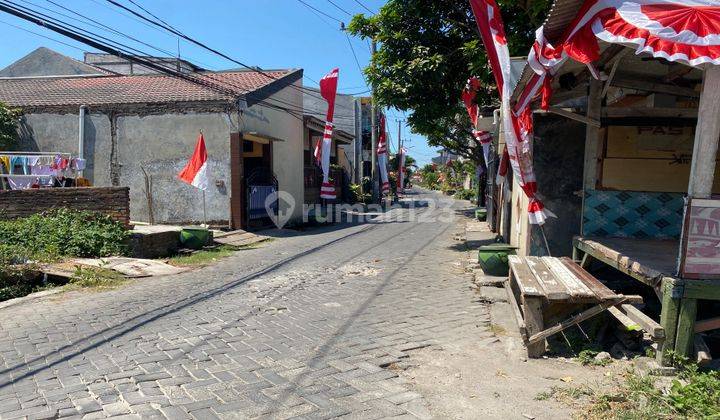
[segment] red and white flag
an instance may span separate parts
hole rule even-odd
[[[481,85],[480,80],[476,77],[469,78],[465,87],[462,92],[461,97],[472,123],[472,133],[477,143],[479,143],[483,150],[483,154],[486,168],[489,163],[490,155],[490,145],[492,141],[492,135],[486,131],[477,130],[477,125],[479,117],[479,108],[475,100],[478,91]],[[484,173],[485,167],[477,168]]]
[[[203,134],[201,133],[198,138],[193,154],[184,169],[179,173],[178,178],[187,183],[201,190],[206,190],[208,186],[208,157]]]
[[[385,123],[385,116],[381,113],[379,121],[380,125],[380,130],[378,138],[377,151],[377,158],[381,179],[381,193],[384,195],[390,193],[390,185],[388,177],[388,164],[387,143],[387,139]]]
[[[500,9],[495,0],[470,0],[470,4],[473,11],[480,34],[488,56],[500,95],[502,107],[502,128],[506,144],[505,152],[508,156],[514,175],[530,202],[528,211],[530,223],[540,225],[544,224],[548,216],[552,216],[551,212],[545,210],[541,201],[536,197],[537,187],[533,166],[532,157],[533,128],[532,123],[532,110],[528,107],[514,113],[510,103],[513,88],[510,84],[511,76],[511,65],[509,51]],[[504,173],[500,170],[497,177],[504,177]]]
[[[334,111],[339,73],[339,69],[335,68],[320,80],[320,88],[321,94],[328,104],[326,116],[326,123],[322,140],[317,143],[314,154],[316,159],[320,164],[323,172],[323,181],[321,187],[320,197],[324,199],[336,199],[336,194],[334,184],[330,182],[329,174],[330,170],[330,158],[332,142],[333,126]]]

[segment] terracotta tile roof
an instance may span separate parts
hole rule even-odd
[[[173,77],[161,75],[64,77],[16,78],[0,79],[0,101],[14,107],[46,107],[76,105],[97,105],[132,104],[217,101],[229,101],[249,91],[254,91],[273,82],[270,78],[258,72],[252,71],[232,71],[230,72],[204,73],[206,80],[232,89],[236,94],[226,93]],[[276,78],[283,78],[296,70],[278,70],[264,72]]]

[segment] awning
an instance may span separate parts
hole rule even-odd
[[[592,63],[600,58],[599,40],[633,47],[637,53],[648,53],[655,57],[695,66],[706,64],[720,65],[720,6],[716,0],[657,0],[587,0],[583,3],[567,0],[556,0],[546,26],[555,27],[559,25],[551,20],[565,20],[569,18],[568,9],[577,9],[574,19],[566,25],[562,36],[552,43],[545,37],[544,26],[537,30],[535,43],[529,54],[528,64],[534,73],[517,97],[516,112],[519,113],[533,101],[542,88],[545,107],[549,102],[550,82],[569,57],[588,65],[595,76],[599,76]]]
[[[268,144],[272,142],[283,142],[284,140],[270,136],[258,133],[259,132],[243,132],[242,135],[243,140],[251,141],[262,144]]]

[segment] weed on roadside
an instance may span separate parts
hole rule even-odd
[[[70,289],[85,288],[100,290],[116,288],[128,280],[123,275],[115,271],[100,267],[88,267],[78,265],[69,283],[66,287]]]
[[[599,353],[598,351],[590,349],[586,349],[581,351],[578,355],[577,360],[584,366],[606,366],[612,363],[614,361],[610,358],[602,359],[597,359],[596,357]]]
[[[497,336],[498,335],[505,335],[507,331],[506,330],[505,328],[497,324],[491,324],[490,327],[490,331]]]
[[[222,245],[212,248],[207,248],[188,254],[181,254],[171,257],[168,262],[172,265],[184,267],[199,267],[208,265],[227,257],[242,249],[251,249],[251,246],[240,247],[229,245]]]
[[[685,365],[679,375],[668,384],[660,384],[660,378],[641,374],[633,370],[629,370],[623,374],[623,382],[610,392],[595,390],[587,387],[571,388],[553,387],[550,391],[542,392],[535,397],[536,400],[547,400],[551,398],[577,408],[579,402],[584,401],[575,417],[585,419],[665,419],[688,418],[692,419],[709,418],[720,418],[720,371],[701,372],[696,365]]]

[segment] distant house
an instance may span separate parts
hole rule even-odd
[[[56,76],[91,75],[97,75],[108,74],[111,73],[98,67],[83,62],[61,54],[45,47],[40,47],[0,71],[0,77],[23,77]]]
[[[333,156],[336,164],[340,165],[351,179],[356,179],[357,167],[361,165],[360,153],[361,131],[360,127],[361,121],[359,100],[351,95],[337,94],[334,117],[334,128],[343,132],[343,141],[338,142],[337,147],[332,147],[337,154]],[[327,103],[321,96],[319,89],[306,87],[303,97],[304,112],[306,120],[310,117],[324,122],[326,117]],[[309,150],[306,145],[306,152]],[[356,160],[356,153],[359,158]]]
[[[22,109],[24,114],[20,128],[21,150],[79,153],[79,117],[81,106],[85,108],[83,154],[88,163],[83,175],[97,186],[130,186],[131,219],[141,221],[148,221],[150,209],[146,195],[145,171],[152,180],[153,214],[156,222],[185,223],[203,221],[201,192],[175,178],[192,153],[198,135],[202,130],[208,149],[211,184],[206,194],[208,220],[214,223],[239,228],[255,225],[264,215],[264,197],[254,196],[268,193],[273,185],[291,195],[298,205],[281,202],[281,212],[292,211],[292,219],[301,219],[304,196],[303,177],[303,119],[293,112],[302,108],[302,70],[286,69],[261,73],[254,71],[206,72],[195,76],[229,88],[223,91],[164,75],[113,75],[105,74],[41,75],[0,78],[0,101]],[[2,71],[18,75],[19,62]],[[79,71],[88,70],[83,63],[74,61]]]
[[[84,52],[84,63],[116,74],[131,75],[159,74],[158,71],[137,63],[131,60],[114,55],[105,53],[100,53]],[[179,72],[187,74],[206,70],[188,61],[173,57],[156,57],[142,56],[144,60],[170,68]]]

